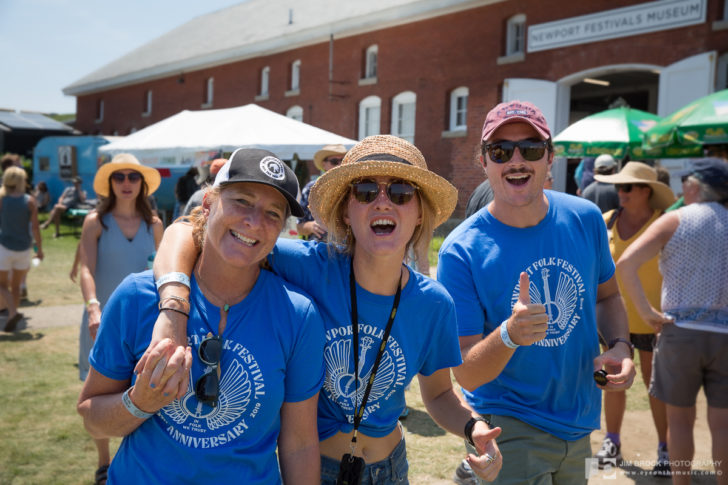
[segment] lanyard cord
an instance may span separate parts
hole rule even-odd
[[[366,404],[375,379],[378,368],[386,346],[397,311],[400,299],[401,293],[402,272],[400,272],[400,276],[393,304],[384,334],[382,338],[378,352],[360,405],[357,404],[359,377],[359,350],[358,327],[358,318],[355,277],[352,258],[350,264],[350,285],[351,307],[352,329],[353,337],[355,373],[355,389],[354,402],[355,406],[354,425],[354,430],[351,445],[351,455],[353,456],[356,445],[357,439],[358,428],[361,422]]]

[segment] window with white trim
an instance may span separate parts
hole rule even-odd
[[[360,140],[368,136],[381,134],[380,127],[381,99],[377,96],[368,96],[359,103],[359,131],[358,136]]]
[[[260,96],[269,96],[269,85],[270,67],[266,66],[261,69],[260,84]]]
[[[151,114],[152,110],[152,90],[148,90],[145,92],[144,99],[144,108],[142,114],[144,116],[148,116]]]
[[[301,61],[296,59],[291,65],[291,82],[290,91],[300,91],[300,75]]]
[[[467,130],[467,106],[469,93],[469,89],[466,87],[458,87],[451,92],[450,97],[450,102],[449,131],[458,131]]]
[[[506,50],[505,55],[508,56],[525,53],[525,42],[526,20],[525,14],[518,14],[508,19],[506,31]]]
[[[391,134],[404,139],[414,144],[415,128],[416,94],[411,91],[406,91],[395,96],[392,101],[391,128]]]
[[[98,99],[96,105],[96,117],[95,122],[99,122],[103,121],[104,115],[104,100],[102,99]]]
[[[205,85],[205,93],[203,106],[208,107],[212,106],[213,102],[214,92],[214,79],[214,77],[207,78]]]
[[[292,119],[294,119],[298,121],[303,121],[303,108],[300,106],[296,105],[289,108],[286,113],[286,116]]]
[[[377,78],[378,49],[378,45],[370,45],[366,50],[365,57],[365,69],[364,78],[369,79]]]

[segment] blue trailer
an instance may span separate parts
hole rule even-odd
[[[88,199],[96,199],[96,195],[93,189],[93,180],[99,166],[109,161],[110,156],[99,151],[99,147],[109,143],[120,137],[102,136],[52,136],[46,137],[39,141],[34,150],[33,161],[33,184],[45,181],[50,192],[52,204],[56,202],[65,188],[71,185],[71,178],[77,175],[83,179],[82,187],[86,191]],[[174,188],[179,177],[189,170],[191,165],[166,165],[156,167],[162,177],[160,187],[154,194],[160,215],[171,215],[175,202]],[[169,217],[164,217],[165,221],[169,223]]]

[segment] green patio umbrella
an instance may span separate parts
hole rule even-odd
[[[728,89],[726,89],[695,100],[671,115],[666,117],[649,130],[645,137],[645,150],[660,149],[672,146],[688,147],[692,148],[699,147],[701,153],[703,144],[728,144]]]
[[[557,156],[576,157],[595,157],[604,153],[610,154],[616,158],[624,158],[627,154],[632,158],[643,158],[642,148],[643,134],[658,123],[661,117],[644,111],[626,107],[621,107],[604,111],[588,116],[566,128],[553,139]],[[640,154],[635,153],[636,149]]]

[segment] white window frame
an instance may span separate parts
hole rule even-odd
[[[212,107],[213,103],[214,95],[214,77],[210,77],[206,79],[205,101],[202,106],[203,108]]]
[[[364,79],[376,79],[378,75],[378,45],[370,45],[366,50],[365,56],[365,68]]]
[[[296,92],[300,91],[300,76],[301,60],[296,60],[291,63],[291,82],[290,91],[294,91]]]
[[[152,98],[153,100],[152,90],[150,89],[145,92],[145,107],[143,113],[142,111],[142,116],[147,117],[151,115],[152,109]]]
[[[269,90],[270,70],[270,66],[266,66],[261,69],[260,88],[260,96],[269,96]]]
[[[286,111],[286,117],[299,121],[303,122],[303,109],[301,106],[295,105],[291,107]]]
[[[368,96],[359,102],[359,131],[358,136],[360,140],[368,136],[381,134],[381,99],[377,96]]]
[[[728,53],[725,53],[718,57],[716,66],[717,72],[717,82],[716,86],[715,91],[719,91],[721,90],[728,89]],[[728,5],[726,5],[727,10],[728,9]],[[728,3],[728,0],[725,1]]]
[[[406,91],[396,95],[392,100],[391,121],[391,134],[404,139],[414,144],[415,133],[416,107],[416,94],[411,91]]]
[[[449,127],[450,131],[462,131],[467,130],[467,106],[469,94],[469,87],[462,86],[453,90],[450,95],[450,108]],[[464,98],[464,107],[459,106],[458,101]],[[462,115],[460,121],[458,115]]]
[[[103,99],[99,99],[96,106],[97,112],[97,117],[94,121],[98,123],[103,121],[104,117],[104,101]]]
[[[507,20],[506,35],[506,49],[505,56],[511,56],[521,54],[525,54],[526,32],[526,14],[518,14],[511,17]]]

